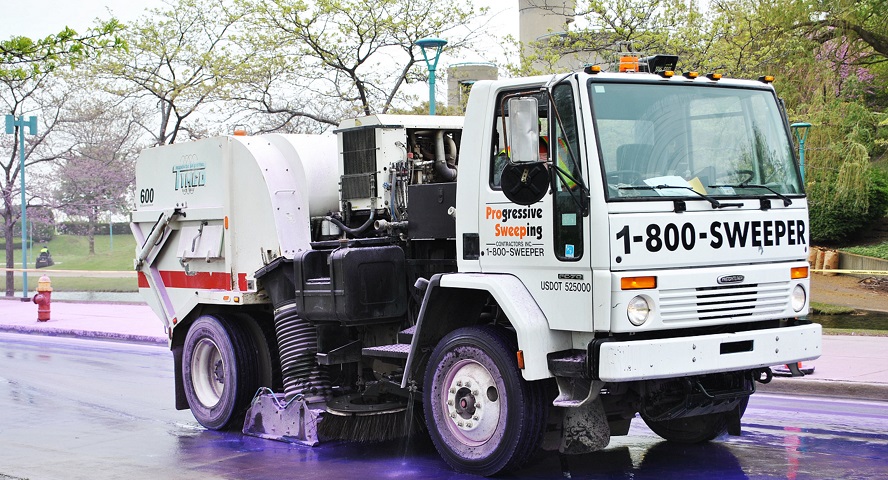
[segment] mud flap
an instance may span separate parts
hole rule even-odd
[[[562,443],[559,452],[565,454],[582,454],[600,450],[608,445],[610,438],[610,430],[602,402],[599,396],[579,407],[567,408],[564,414]]]
[[[575,378],[565,378],[557,377],[557,381],[559,386],[560,396],[552,403],[556,406],[564,407],[563,412],[562,433],[561,444],[559,448],[559,453],[572,455],[588,453],[603,449],[608,445],[610,438],[610,428],[599,393],[603,384],[602,382]]]
[[[322,420],[323,408],[317,408],[308,404],[301,398],[295,398],[287,403],[284,395],[273,393],[262,388],[255,396],[246,414],[243,430],[244,434],[262,438],[311,446],[319,444],[318,433],[318,424]]]
[[[741,416],[740,407],[738,404],[734,409],[727,413],[727,431],[729,435],[734,436],[741,436]]]

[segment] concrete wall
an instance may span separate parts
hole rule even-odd
[[[568,25],[574,21],[575,13],[575,0],[519,0],[519,40],[525,44],[538,40],[553,33],[563,32],[568,29]]]
[[[844,270],[859,270],[879,272],[888,272],[888,260],[842,252],[839,252],[839,269]],[[862,277],[876,276],[869,274],[856,274],[853,276]]]
[[[452,64],[447,70],[447,105],[452,106],[461,105],[464,109],[471,86],[475,82],[481,80],[494,80],[498,78],[498,69],[496,65],[492,63],[468,63]]]
[[[555,51],[562,48],[562,42],[570,30],[578,33],[573,25],[576,15],[575,0],[519,0],[519,39],[523,47],[523,55],[527,57],[535,53],[535,48],[549,43]],[[573,47],[567,47],[567,51],[572,52],[563,54],[553,65],[537,60],[533,61],[532,65],[522,65],[544,73],[551,73],[555,71],[579,71],[586,65],[604,63],[607,59],[592,51],[583,51],[575,52]],[[583,35],[594,36],[596,32],[584,30]]]

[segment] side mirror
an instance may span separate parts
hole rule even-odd
[[[527,96],[510,99],[508,103],[509,114],[508,119],[508,130],[511,162],[515,164],[535,163],[540,161],[539,155],[539,122],[538,103],[536,98]]]

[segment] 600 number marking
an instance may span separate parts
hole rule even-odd
[[[140,204],[149,204],[153,203],[154,199],[154,188],[150,188],[146,189],[140,189]]]

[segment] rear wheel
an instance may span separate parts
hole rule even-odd
[[[713,440],[727,432],[732,412],[720,412],[708,414],[660,421],[651,420],[642,414],[642,418],[648,427],[657,435],[669,441],[688,444],[701,443]],[[741,419],[745,412],[749,398],[745,397],[738,406]]]
[[[206,428],[217,430],[237,426],[259,385],[259,366],[253,337],[243,326],[219,316],[206,315],[200,317],[191,325],[185,340],[182,365],[186,399],[194,417]]]
[[[517,344],[512,335],[501,329],[484,326],[458,329],[445,336],[439,343],[431,355],[425,376],[424,391],[424,409],[431,438],[442,458],[456,470],[481,475],[491,475],[519,467],[539,448],[547,411],[541,386],[538,382],[526,382],[522,377],[516,361]]]

